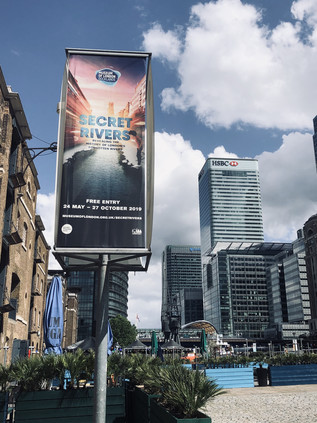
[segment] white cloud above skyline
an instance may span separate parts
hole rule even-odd
[[[292,13],[295,20],[291,22],[282,22],[271,30],[263,24],[261,10],[252,5],[244,4],[239,0],[220,0],[195,4],[191,10],[191,14],[186,30],[182,32],[172,28],[165,30],[157,22],[143,34],[143,45],[146,50],[154,52],[152,56],[174,65],[179,81],[178,87],[167,87],[161,92],[162,100],[161,107],[167,112],[176,109],[184,111],[193,110],[199,120],[209,127],[229,127],[233,125],[252,125],[262,128],[296,129],[305,130],[311,127],[311,117],[315,112],[315,101],[312,91],[317,63],[317,7],[315,2],[307,0],[300,0],[292,4]]]

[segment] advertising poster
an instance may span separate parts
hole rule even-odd
[[[60,123],[57,206],[57,222],[55,230],[55,240],[56,248],[85,249],[117,249],[146,248],[146,160],[147,150],[146,127],[147,83],[150,54],[116,54],[109,52],[77,52],[67,51],[67,60],[62,91],[62,107]]]

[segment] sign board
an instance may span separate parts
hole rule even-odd
[[[97,251],[101,253],[117,251],[121,252],[146,251],[150,249],[153,207],[153,113],[150,53],[138,53],[66,49],[67,58],[63,80],[60,109],[56,194],[55,251],[60,253]]]

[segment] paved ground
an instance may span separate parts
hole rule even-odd
[[[207,415],[212,418],[212,423],[299,423],[317,423],[317,384],[313,385],[303,385],[276,387],[267,386],[263,387],[227,389],[226,393],[215,398],[208,403],[205,411]]]

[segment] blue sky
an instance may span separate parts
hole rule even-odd
[[[152,64],[155,100],[156,164],[154,227],[152,244],[153,256],[148,273],[130,277],[129,317],[134,323],[136,313],[140,318],[139,327],[158,327],[160,323],[161,277],[160,255],[167,244],[199,244],[199,228],[197,176],[208,155],[258,158],[260,168],[265,240],[292,241],[309,216],[316,213],[316,171],[313,157],[312,136],[312,119],[317,114],[316,93],[317,41],[317,6],[315,0],[280,1],[272,0],[217,0],[197,2],[186,0],[137,0],[91,2],[73,1],[14,0],[2,4],[2,20],[0,28],[0,62],[7,84],[20,95],[33,138],[29,143],[29,147],[42,147],[57,140],[58,118],[56,108],[59,98],[67,47],[152,52]],[[52,245],[55,174],[55,153],[35,159],[41,187],[37,210],[43,217],[48,241]]]

